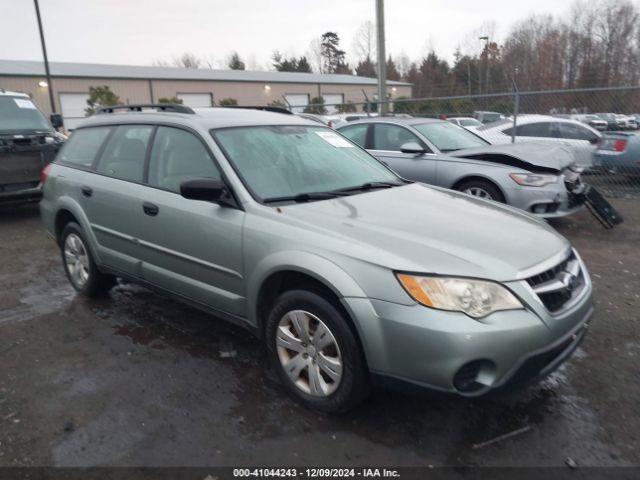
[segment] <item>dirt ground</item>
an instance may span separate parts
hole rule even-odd
[[[433,393],[411,394],[379,390],[355,412],[339,417],[324,416],[303,409],[288,398],[267,365],[264,347],[246,332],[186,306],[131,284],[119,284],[107,298],[90,301],[76,296],[64,276],[57,247],[47,236],[34,207],[0,211],[0,465],[113,466],[320,465],[564,465],[569,457],[578,465],[640,465],[640,416],[637,411],[640,388],[640,201],[618,200],[613,202],[627,221],[612,231],[605,231],[585,212],[552,224],[575,244],[589,267],[595,287],[596,313],[586,340],[573,358],[549,379],[526,390],[471,400]],[[521,433],[485,446],[479,444],[517,430]]]

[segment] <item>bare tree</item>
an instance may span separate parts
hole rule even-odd
[[[312,40],[309,45],[309,50],[307,55],[309,58],[313,66],[313,69],[319,73],[324,73],[324,62],[322,52],[322,43],[319,37]]]
[[[193,53],[186,52],[175,58],[174,57],[173,62],[174,66],[178,67],[196,69],[200,68],[202,64],[201,60]]]
[[[367,59],[374,59],[376,56],[376,44],[377,40],[376,35],[376,31],[374,23],[370,21],[365,21],[360,25],[355,34],[352,43],[352,48],[356,59],[359,61]]]

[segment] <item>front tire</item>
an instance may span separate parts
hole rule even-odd
[[[473,179],[466,181],[456,187],[456,190],[470,195],[489,200],[505,203],[504,197],[502,193],[496,185],[489,181],[480,179]]]
[[[91,251],[88,247],[82,228],[76,222],[70,222],[65,227],[62,232],[60,239],[61,251],[63,264],[68,280],[76,291],[81,294],[88,297],[94,297],[103,294],[111,288],[115,283],[115,277],[100,272],[93,258]]]
[[[368,372],[360,345],[339,308],[322,296],[308,290],[293,290],[284,293],[277,298],[268,317],[265,330],[268,354],[271,362],[285,388],[299,402],[308,407],[327,413],[342,413],[352,408],[364,399],[368,392]]]

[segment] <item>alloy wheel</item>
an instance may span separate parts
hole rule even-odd
[[[82,288],[87,282],[89,278],[89,259],[87,250],[81,238],[74,233],[70,233],[65,239],[64,250],[64,257],[67,270],[72,281],[77,288]]]
[[[338,387],[341,381],[343,373],[343,365],[342,356],[337,342],[333,334],[325,323],[312,313],[302,310],[294,310],[285,314],[280,320],[276,335],[277,353],[283,370],[296,387],[306,394],[319,397],[326,397],[332,394]]]
[[[489,199],[492,200],[493,198],[490,193],[483,189],[484,188],[476,187],[470,187],[463,190],[464,193],[481,198]]]

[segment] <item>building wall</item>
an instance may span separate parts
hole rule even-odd
[[[117,94],[124,103],[150,103],[153,90],[153,101],[157,102],[159,98],[169,98],[181,93],[212,93],[215,103],[224,98],[235,98],[240,105],[265,105],[275,100],[281,100],[284,94],[308,94],[311,99],[323,93],[332,94],[344,94],[344,100],[356,103],[364,101],[363,89],[371,100],[377,90],[375,85],[320,84],[274,83],[267,84],[259,82],[231,82],[209,81],[159,80],[91,78],[53,78],[52,80],[57,112],[61,111],[58,93],[88,93],[89,87],[107,85]],[[31,95],[38,107],[47,115],[51,112],[47,88],[38,86],[43,77],[0,76],[0,88],[27,93]],[[388,87],[393,98],[401,96],[411,97],[411,86],[397,86],[395,91]]]

